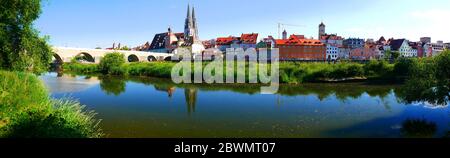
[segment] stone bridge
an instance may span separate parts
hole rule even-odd
[[[53,47],[55,62],[62,63],[71,62],[73,58],[79,57],[83,57],[89,62],[95,63],[99,63],[102,58],[107,54],[117,52],[124,54],[125,60],[129,62],[148,62],[170,60],[173,55],[174,54],[164,53],[153,52],[131,51],[115,50],[93,49],[74,48],[64,47]]]

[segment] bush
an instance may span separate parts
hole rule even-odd
[[[394,69],[394,73],[398,76],[402,77],[406,77],[410,75],[411,70],[415,67],[417,67],[418,61],[416,58],[400,58],[395,64]]]
[[[381,61],[375,60],[371,60],[370,62],[364,65],[364,72],[365,76],[369,77],[382,78],[386,78],[392,75],[393,69],[394,69],[393,65],[383,60]]]
[[[0,137],[17,138],[97,138],[103,136],[103,134],[98,126],[99,121],[94,119],[94,113],[91,111],[85,112],[83,107],[77,102],[66,100],[51,100],[45,87],[41,81],[36,76],[31,74],[23,73],[0,71]]]
[[[280,81],[283,83],[296,83],[313,82],[324,81],[332,79],[344,79],[349,78],[364,77],[364,70],[362,64],[354,63],[340,63],[336,64],[316,63],[300,63],[284,62],[280,64]]]
[[[125,62],[125,58],[123,54],[116,52],[115,53],[111,53],[104,56],[101,60],[99,65],[98,66],[100,72],[107,74],[117,73],[117,69],[121,67]]]
[[[393,65],[383,61],[372,61],[365,65],[358,63],[353,63],[343,62],[335,64],[319,63],[306,63],[286,62],[282,62],[279,64],[280,80],[281,83],[294,83],[315,82],[331,80],[335,80],[357,78],[382,77],[391,76],[393,69]],[[166,78],[170,78],[172,68],[178,63],[168,62],[138,63],[115,64],[115,65],[109,63],[105,63],[106,60],[102,60],[104,64],[101,65],[109,64],[110,68],[99,68],[107,66],[98,66],[97,68],[93,66],[87,66],[75,63],[70,64],[64,67],[67,70],[77,72],[97,72],[111,75],[132,76],[142,76]],[[225,78],[228,68],[224,68],[223,74]],[[246,69],[246,79],[248,79],[248,69]],[[235,77],[237,74],[236,69],[238,68],[234,67]],[[192,71],[192,75],[198,71],[196,70]],[[208,63],[203,63],[204,68]]]

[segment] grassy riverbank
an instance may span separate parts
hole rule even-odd
[[[83,106],[77,102],[68,100],[56,100],[50,99],[47,89],[39,79],[35,75],[27,73],[2,71],[0,69],[0,137],[13,138],[96,138],[104,136],[98,126],[98,121],[94,119],[94,113],[85,111]]]
[[[384,61],[373,61],[366,64],[343,62],[334,64],[322,63],[307,63],[285,62],[281,62],[279,71],[280,73],[280,82],[292,84],[298,83],[321,82],[331,82],[353,80],[365,80],[369,79],[386,80],[396,80],[394,73],[395,64],[389,64]],[[106,73],[99,68],[99,65],[93,64],[67,63],[63,65],[64,71],[68,72],[84,74],[104,74],[124,76],[142,76],[151,77],[170,78],[172,69],[176,63],[170,62],[155,62],[153,63],[124,63],[117,67],[114,67]],[[226,73],[230,69],[224,68],[224,77]],[[203,63],[203,68],[205,68],[208,63]],[[246,75],[248,81],[248,69]],[[192,74],[196,73],[195,69]]]

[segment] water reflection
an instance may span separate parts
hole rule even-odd
[[[89,77],[82,77],[70,75],[49,74],[41,77],[50,87],[63,87],[70,88],[74,81],[86,84],[96,80],[96,84],[79,91],[68,92],[52,91],[54,97],[60,97],[69,94],[97,112],[99,119],[103,120],[101,127],[112,137],[239,137],[296,137],[433,137],[442,137],[446,135],[448,130],[450,110],[448,108],[430,109],[406,103],[400,93],[402,87],[397,85],[370,85],[359,83],[284,85],[280,87],[280,91],[275,95],[259,95],[260,85],[214,85],[198,84],[192,85],[174,84],[167,79],[147,78],[134,77],[125,79],[111,76]],[[428,121],[407,121],[411,118],[422,118]],[[55,78],[64,79],[59,82],[52,82]]]
[[[100,80],[100,85],[101,89],[109,95],[113,95],[118,96],[124,92],[125,92],[126,88],[126,81],[122,79],[116,77],[108,76],[103,76],[99,78]]]
[[[259,93],[260,85],[213,85],[177,85],[164,79],[152,78],[147,78],[133,77],[124,79],[119,77],[112,76],[108,76],[90,77],[92,76],[78,77],[75,75],[65,75],[61,73],[57,73],[56,81],[61,81],[61,83],[47,83],[51,85],[56,85],[57,89],[52,89],[51,92],[62,93],[77,92],[85,90],[99,83],[101,90],[108,95],[119,96],[126,92],[126,85],[128,81],[139,83],[154,87],[156,91],[166,92],[169,98],[172,98],[178,87],[184,90],[184,95],[188,114],[194,113],[197,99],[197,94],[199,89],[203,91],[230,91],[239,93],[255,95]],[[334,97],[338,101],[344,104],[367,95],[373,98],[379,98],[378,102],[388,110],[391,108],[390,103],[387,98],[395,91],[395,94],[399,95],[396,101],[410,104],[414,102],[407,99],[411,97],[411,93],[405,92],[405,87],[393,85],[385,86],[374,86],[354,83],[348,84],[342,83],[344,84],[305,84],[301,86],[281,86],[277,96],[300,96],[313,95],[321,101],[325,101],[327,98]],[[45,75],[43,76],[45,82],[52,82],[55,78],[49,77],[49,75]],[[276,101],[276,105],[283,105],[283,101],[282,97],[278,97]],[[83,85],[85,86],[75,87],[72,85]],[[50,88],[55,88],[55,86],[51,86]],[[83,84],[76,84],[78,83],[85,83]]]
[[[99,84],[100,80],[96,77],[79,77],[71,75],[64,75],[61,73],[53,73],[41,76],[41,78],[50,90],[51,92],[56,93],[69,93],[80,92],[86,90]]]
[[[408,104],[420,105],[429,108],[444,108],[449,106],[450,102],[449,97],[450,99],[450,93],[449,89],[450,85],[440,85],[434,86],[427,83],[429,82],[424,82],[417,80],[410,80],[403,86],[396,91],[396,92],[403,103]]]
[[[431,138],[435,137],[437,131],[437,127],[436,123],[428,121],[424,119],[406,119],[402,124],[401,132],[404,137],[409,138]]]
[[[172,98],[172,97],[176,90],[176,87],[171,85],[154,85],[155,89],[162,92],[166,92],[168,93],[168,97],[171,98]]]
[[[195,113],[196,104],[197,100],[197,89],[195,88],[186,88],[184,92],[185,95],[188,114],[191,115],[193,113]]]
[[[409,103],[422,103],[429,107],[438,108],[447,107],[450,103],[450,75],[447,70],[449,58],[448,54],[433,59],[433,61],[429,60],[423,63],[415,65],[414,66],[413,70],[415,70],[411,75],[410,79],[407,80],[405,84],[402,88],[399,93],[404,102]]]
[[[173,98],[172,97],[175,92],[176,88],[174,87],[170,87],[167,91],[169,98]]]

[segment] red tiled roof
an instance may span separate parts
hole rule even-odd
[[[276,44],[279,45],[286,45],[303,46],[323,46],[324,44],[318,40],[312,39],[298,38],[301,37],[305,37],[302,35],[291,35],[289,39],[285,40],[279,40],[281,39],[276,40]]]
[[[305,36],[303,35],[294,35],[296,34],[290,36],[292,37],[289,38],[303,39],[305,39]]]
[[[228,45],[232,44],[232,43],[235,38],[236,37],[229,36],[231,37],[220,37],[216,39],[216,45]]]
[[[288,40],[278,39],[276,40],[275,40],[277,45],[285,45]]]
[[[328,35],[322,35],[320,38],[320,40],[342,40],[344,39],[340,36],[338,36],[334,34],[330,34]]]
[[[241,37],[241,42],[245,44],[256,44],[257,42],[258,35],[257,33],[253,33],[251,34],[242,34]]]

